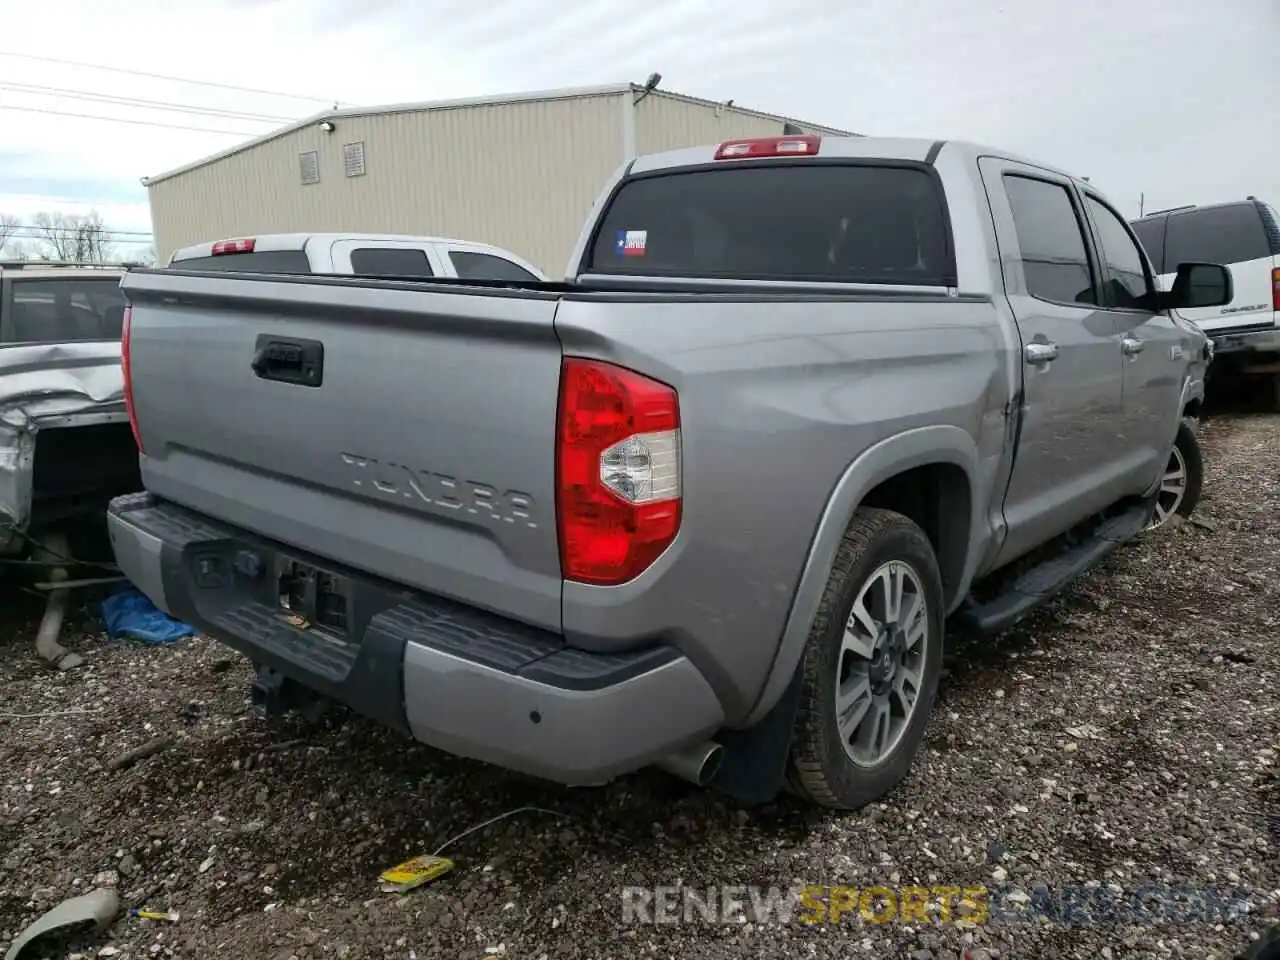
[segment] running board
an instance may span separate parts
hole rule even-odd
[[[1086,539],[1021,574],[1008,588],[995,598],[982,604],[968,602],[955,616],[956,625],[962,629],[982,635],[992,635],[1006,631],[1044,604],[1077,577],[1092,567],[1122,544],[1130,540],[1145,529],[1152,514],[1154,501],[1146,500],[1105,521]]]

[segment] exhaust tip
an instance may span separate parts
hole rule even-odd
[[[698,785],[705,786],[713,779],[720,769],[723,757],[723,747],[718,744],[711,744],[712,748],[704,759],[699,770]]]
[[[706,786],[714,777],[720,768],[723,752],[722,746],[712,741],[708,741],[662,758],[656,765],[675,776],[701,787]]]

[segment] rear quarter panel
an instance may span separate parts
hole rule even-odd
[[[770,672],[816,532],[835,490],[854,464],[878,443],[925,428],[948,428],[961,440],[947,457],[967,470],[976,501],[992,487],[1004,446],[1008,350],[993,303],[987,298],[761,298],[708,296],[578,295],[561,304],[555,324],[566,354],[593,357],[630,367],[678,389],[682,423],[683,522],[676,541],[654,566],[628,585],[604,588],[566,582],[562,599],[565,634],[584,647],[605,649],[659,636],[680,647],[716,687],[731,725],[749,713]],[[986,516],[986,499],[974,503],[973,516]]]

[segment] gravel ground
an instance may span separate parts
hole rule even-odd
[[[993,644],[956,646],[925,747],[908,781],[884,803],[848,816],[805,809],[788,800],[748,811],[652,771],[594,790],[565,791],[407,743],[361,719],[338,714],[317,726],[258,721],[247,708],[249,672],[242,660],[203,638],[155,649],[111,643],[87,610],[65,633],[89,664],[62,676],[34,663],[30,648],[39,601],[6,592],[0,626],[0,714],[85,710],[69,717],[0,718],[0,948],[59,900],[103,883],[117,883],[126,904],[180,911],[177,924],[123,918],[103,937],[57,954],[163,957],[719,957],[1231,957],[1280,916],[1280,837],[1269,831],[1267,814],[1279,814],[1280,679],[1280,417],[1223,415],[1204,424],[1209,480],[1197,523],[1142,537],[1029,623]],[[759,906],[739,922],[623,923],[622,888],[679,884],[705,889],[708,885],[987,886],[1016,907],[1035,886],[1100,885],[1126,897],[1146,884],[1246,891],[1252,912],[1226,922],[1102,916],[977,923],[866,922],[854,912],[833,923],[772,922]],[[431,885],[402,896],[377,892],[378,872],[485,819],[529,803],[563,814],[523,813],[461,839],[448,850],[458,867]],[[108,769],[112,757],[162,734],[173,746],[122,771]]]

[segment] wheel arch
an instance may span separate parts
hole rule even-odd
[[[942,572],[948,612],[960,602],[967,591],[981,549],[979,454],[973,438],[958,426],[940,425],[914,429],[884,439],[855,458],[835,483],[812,538],[778,648],[760,694],[744,725],[749,726],[762,718],[787,688],[801,657],[840,542],[857,508],[866,505],[898,510],[920,524],[933,543]]]

